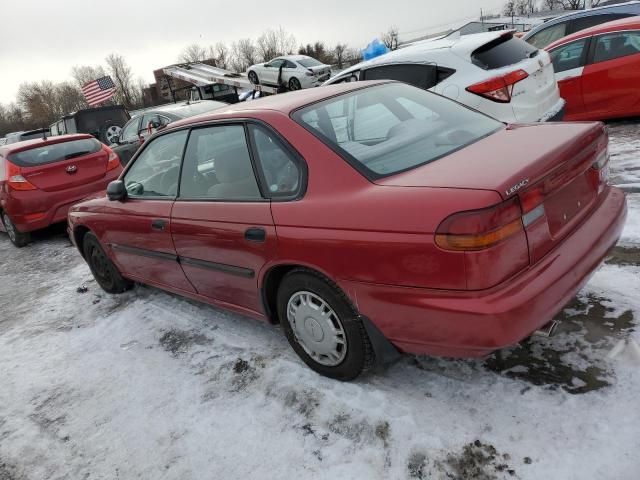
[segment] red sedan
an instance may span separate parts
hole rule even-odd
[[[567,102],[566,107],[565,120],[602,120],[635,116],[640,115],[640,17],[632,17],[602,24],[562,38],[546,47],[552,58],[561,95]]]
[[[30,240],[30,232],[47,227],[51,224],[66,221],[68,209],[71,205],[88,196],[104,190],[111,181],[118,178],[122,170],[118,156],[107,147],[90,135],[78,134],[41,138],[0,146],[0,212],[2,224],[10,239],[18,247],[24,247]]]
[[[623,192],[608,185],[608,138],[602,123],[507,125],[432,93],[396,82],[357,82],[289,93],[233,106],[219,113],[175,123],[146,142],[117,181],[109,185],[107,197],[86,201],[70,209],[69,232],[100,285],[109,293],[123,292],[135,280],[274,323],[280,323],[295,352],[312,368],[322,374],[343,380],[354,378],[392,345],[404,352],[453,356],[480,356],[520,341],[548,322],[581,287],[620,235],[627,209]]]

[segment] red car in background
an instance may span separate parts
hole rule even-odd
[[[30,240],[30,232],[44,228],[54,223],[66,221],[68,208],[76,202],[105,189],[109,182],[118,178],[122,170],[118,156],[109,148],[90,135],[84,134],[75,134],[36,139],[0,146],[0,213],[2,224],[10,239],[18,247],[25,246]]]
[[[632,17],[602,24],[562,38],[546,47],[552,58],[561,96],[567,101],[564,120],[602,120],[635,116],[640,115],[640,17]]]
[[[91,199],[73,206],[69,213],[69,233],[104,291],[121,293],[137,281],[281,325],[295,352],[316,372],[342,380],[353,379],[393,346],[405,352],[451,356],[480,356],[518,342],[551,320],[584,284],[620,235],[627,209],[623,192],[607,184],[608,136],[602,123],[555,123],[509,126],[436,94],[397,82],[352,82],[289,93],[231,106],[222,112],[175,122],[146,141],[117,180],[108,186],[107,197]]]

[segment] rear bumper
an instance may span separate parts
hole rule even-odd
[[[483,356],[493,351],[519,342],[553,318],[582,287],[620,236],[626,216],[626,202],[623,192],[616,188],[610,188],[597,208],[561,245],[525,271],[493,288],[481,291],[453,291],[400,287],[356,282],[341,282],[362,314],[368,317],[392,343],[402,351],[414,353],[455,357]]]
[[[40,190],[17,192],[12,193],[5,206],[6,211],[20,232],[28,232],[45,228],[52,224],[66,221],[69,207],[91,195],[106,189],[108,183],[118,178],[122,169],[115,169],[107,173],[103,179],[75,188],[71,191],[47,192]]]
[[[564,99],[560,98],[558,102],[537,121],[539,122],[543,122],[552,121],[550,122],[558,121],[562,121],[565,115],[566,103]]]

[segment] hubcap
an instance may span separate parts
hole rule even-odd
[[[8,216],[5,213],[3,216],[3,221],[5,228],[6,231],[10,239],[15,242],[16,240],[16,233],[15,228]]]
[[[294,78],[295,79],[291,79],[290,84],[290,89],[293,90],[297,90],[301,88],[301,86],[298,80]]]
[[[336,366],[344,360],[347,350],[346,335],[342,324],[339,318],[327,302],[317,295],[307,291],[300,291],[292,295],[287,306],[287,318],[298,343],[309,356],[319,363],[326,366]]]
[[[121,127],[113,125],[106,130],[106,137],[109,142],[111,142],[113,138],[119,135],[121,131]]]

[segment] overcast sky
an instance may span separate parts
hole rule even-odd
[[[121,53],[131,66],[136,78],[141,77],[147,82],[153,82],[153,70],[176,62],[182,49],[193,42],[207,46],[222,40],[228,44],[240,38],[257,38],[264,29],[281,26],[294,35],[298,44],[322,40],[331,47],[338,42],[361,48],[391,25],[398,26],[402,40],[441,30],[452,24],[479,17],[481,7],[487,13],[498,13],[505,0],[326,0],[282,2],[272,1],[150,0],[113,0],[109,3],[90,0],[1,0],[0,17],[0,102],[6,103],[14,100],[20,82],[48,79],[55,81],[70,80],[72,66],[104,64],[104,58],[111,52]]]

